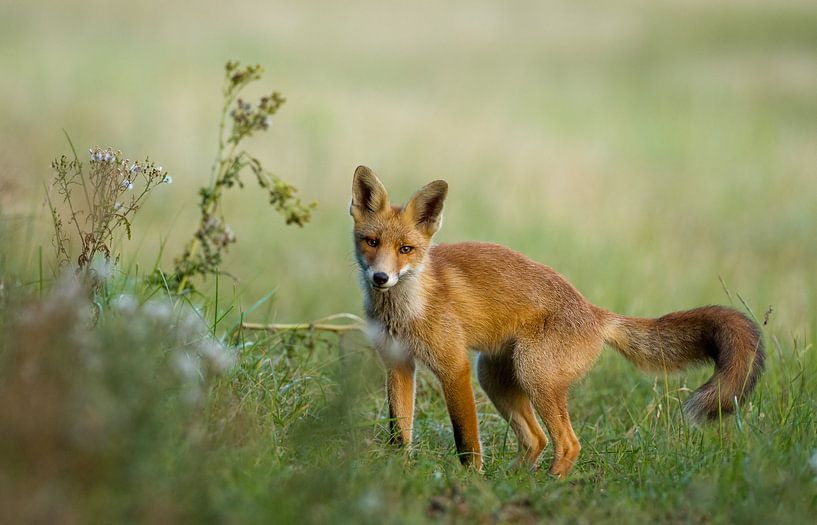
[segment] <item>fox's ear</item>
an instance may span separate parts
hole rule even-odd
[[[442,218],[443,204],[447,194],[448,188],[448,184],[443,180],[437,180],[428,184],[415,193],[405,208],[405,212],[415,223],[418,227],[426,233],[429,237],[434,235],[439,229],[442,223]]]
[[[358,221],[368,214],[381,212],[387,209],[389,205],[389,200],[386,189],[374,173],[368,168],[364,166],[359,166],[355,171],[353,179],[352,192],[352,199],[350,209],[350,214]]]

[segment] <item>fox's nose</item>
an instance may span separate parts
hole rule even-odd
[[[378,272],[373,274],[372,278],[374,283],[379,286],[384,284],[389,281],[389,277],[386,273],[382,272]]]

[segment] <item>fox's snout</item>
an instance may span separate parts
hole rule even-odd
[[[400,276],[399,273],[393,275],[390,273],[370,268],[365,272],[367,281],[372,287],[381,291],[387,290],[397,284]]]

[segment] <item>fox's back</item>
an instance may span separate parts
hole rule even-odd
[[[487,344],[494,344],[504,339],[506,335],[514,332],[518,326],[545,319],[553,315],[568,315],[577,320],[594,318],[592,307],[566,279],[550,267],[534,261],[520,253],[498,244],[475,242],[435,245],[430,249],[428,271],[433,283],[429,301],[444,303],[455,311],[466,327],[466,332],[474,334],[472,344],[481,344],[476,339],[488,339]]]

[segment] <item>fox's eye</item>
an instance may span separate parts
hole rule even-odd
[[[411,246],[405,245],[400,247],[399,252],[402,254],[408,254],[412,252],[414,248]]]
[[[377,239],[373,239],[369,238],[370,239],[366,239],[366,243],[371,247],[377,247],[379,243]]]

